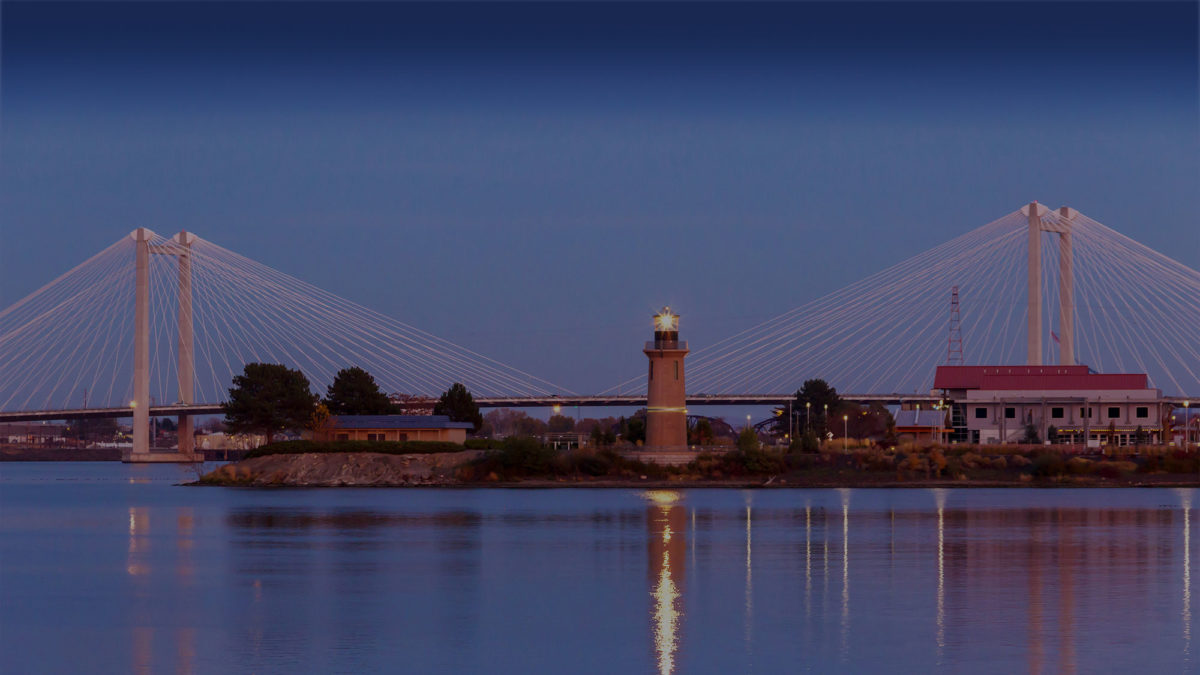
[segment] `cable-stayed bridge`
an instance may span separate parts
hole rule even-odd
[[[779,403],[809,378],[822,377],[856,400],[890,402],[929,400],[934,368],[957,355],[947,348],[950,293],[955,286],[962,300],[960,356],[966,364],[1084,363],[1101,372],[1143,372],[1170,397],[1200,395],[1200,273],[1072,209],[1051,210],[1034,203],[828,295],[692,352],[688,362],[688,405]],[[319,391],[343,368],[355,364],[371,372],[385,390],[434,397],[455,381],[466,384],[484,406],[643,405],[646,379],[641,374],[596,395],[582,395],[335,295],[186,232],[167,237],[139,228],[0,313],[0,420],[130,416],[144,430],[149,416],[217,413],[233,378],[247,362],[277,362],[302,371]]]

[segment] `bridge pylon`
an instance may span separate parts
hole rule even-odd
[[[1034,201],[1022,209],[1028,220],[1027,335],[1027,365],[1043,365],[1043,327],[1041,243],[1041,232],[1051,232],[1059,235],[1058,247],[1059,261],[1059,365],[1071,365],[1075,364],[1074,345],[1073,245],[1071,222],[1077,212],[1069,207],[1060,207],[1056,218],[1042,218],[1048,213],[1048,208]]]
[[[189,462],[203,461],[203,455],[194,452],[193,424],[190,415],[179,415],[177,429],[178,447],[176,452],[155,452],[152,448],[149,422],[151,403],[149,398],[150,376],[149,340],[150,336],[150,255],[174,255],[178,260],[178,343],[177,374],[180,403],[192,405],[194,397],[194,344],[192,302],[192,266],[191,245],[196,237],[183,230],[167,244],[155,245],[150,244],[155,234],[147,228],[138,228],[130,234],[135,243],[134,385],[134,397],[130,404],[133,409],[133,439],[131,451],[122,455],[122,461],[135,463],[158,462]]]

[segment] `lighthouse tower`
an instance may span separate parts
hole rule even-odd
[[[654,317],[654,341],[646,343],[644,351],[649,361],[647,403],[646,445],[648,449],[685,449],[687,445],[687,431],[684,368],[684,360],[689,351],[687,344],[678,339],[678,315],[672,314],[669,307],[665,307]]]

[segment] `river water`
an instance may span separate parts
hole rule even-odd
[[[180,467],[84,463],[28,464],[0,463],[0,654],[3,673],[64,672],[204,673],[465,672],[717,673],[780,672],[1195,672],[1191,588],[1193,508],[1200,492],[1188,489],[741,490],[638,490],[238,489],[177,487],[194,476]]]

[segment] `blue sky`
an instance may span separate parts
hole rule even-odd
[[[1194,268],[1200,266],[1200,162],[1196,3],[967,3],[633,4],[3,3],[0,55],[0,306],[7,306],[139,225],[167,233],[185,229],[293,275],[579,392],[597,391],[641,372],[651,310],[668,303],[683,313],[683,331],[694,345],[715,341],[1012,211],[1031,199],[1072,206]]]

